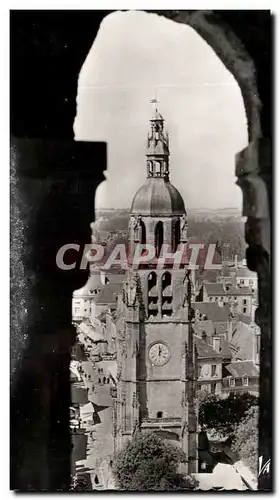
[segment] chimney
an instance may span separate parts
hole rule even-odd
[[[213,349],[217,352],[219,353],[220,351],[220,337],[218,336],[214,336],[213,339]]]

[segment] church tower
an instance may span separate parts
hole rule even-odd
[[[142,432],[153,431],[182,447],[188,458],[184,471],[190,473],[197,471],[197,417],[195,395],[195,350],[193,341],[191,299],[191,284],[189,272],[182,261],[175,268],[173,259],[169,258],[163,263],[162,258],[164,246],[169,254],[182,251],[187,242],[187,220],[184,202],[178,190],[169,181],[169,139],[164,127],[164,119],[156,108],[150,121],[150,131],[148,135],[146,155],[147,181],[135,194],[130,211],[129,238],[130,260],[123,292],[119,300],[119,314],[117,340],[118,381],[115,411],[115,451],[120,450],[126,441],[138,431]],[[134,262],[133,256],[138,244],[155,248],[155,259],[145,260],[145,250],[141,251],[143,255],[143,262]]]

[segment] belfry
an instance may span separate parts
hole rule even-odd
[[[137,432],[153,431],[182,447],[187,456],[186,473],[197,472],[197,415],[195,403],[196,374],[195,350],[193,341],[190,276],[183,263],[174,268],[172,262],[157,265],[164,246],[174,253],[187,243],[187,218],[184,202],[179,192],[170,182],[169,157],[169,137],[164,127],[164,119],[156,107],[150,121],[150,129],[147,140],[146,159],[147,181],[138,190],[133,199],[130,213],[129,236],[129,247],[131,253],[138,244],[154,246],[155,250],[155,261],[143,261],[137,267],[131,259],[122,294],[118,305],[117,344],[118,383],[114,414],[114,442],[116,451],[122,448],[125,442]]]

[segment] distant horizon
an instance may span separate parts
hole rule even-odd
[[[221,210],[222,211],[231,210],[235,210],[240,211],[240,207],[229,206],[227,207],[219,207],[215,208],[211,207],[206,207],[200,206],[202,207],[189,207],[188,206],[187,211],[191,210],[192,211],[206,210],[215,211]],[[125,210],[129,211],[131,207],[115,207],[103,206],[105,207],[101,207],[95,208],[95,211],[110,210]]]

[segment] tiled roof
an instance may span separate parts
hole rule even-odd
[[[243,322],[239,321],[234,328],[231,341],[235,345],[238,350],[238,354],[240,358],[245,360],[249,360],[253,359],[253,331],[251,327]]]
[[[229,306],[227,305],[223,306],[219,306],[217,303],[213,302],[194,302],[191,307],[195,310],[199,310],[200,314],[205,314],[207,318],[208,319],[214,322],[224,322],[228,321],[231,316]]]
[[[198,357],[205,358],[212,357],[210,358],[217,357],[221,360],[221,356],[220,353],[219,353],[213,349],[213,347],[203,340],[196,335],[194,335],[194,341],[197,349]]]
[[[233,354],[233,351],[237,351],[236,350],[233,344],[222,337],[221,338],[221,348],[220,355],[224,357],[224,358],[228,358],[231,359]]]
[[[222,334],[226,334],[227,332],[227,327],[225,323],[226,322],[220,322],[215,320],[214,323],[215,330],[216,334],[220,335]]]
[[[233,376],[235,378],[240,378],[244,376],[255,377],[259,376],[259,371],[257,367],[253,362],[254,361],[236,361],[226,366],[227,371],[228,370],[229,374]]]
[[[241,267],[236,270],[237,277],[242,278],[257,278],[257,273],[250,270],[246,267]]]
[[[253,293],[250,287],[240,287],[231,285],[231,286],[224,287],[222,283],[204,283],[204,286],[208,295],[211,296],[222,296],[253,295]]]
[[[218,270],[206,270],[208,269],[204,270],[198,278],[200,279],[198,280],[202,280],[205,282],[212,283],[216,283],[217,277],[218,276],[220,275],[220,271]]]
[[[228,266],[223,266],[222,271],[222,276],[225,277],[232,277],[236,276],[237,270],[235,266],[233,264],[232,266],[226,265]]]
[[[208,295],[212,295],[221,296],[226,295],[225,289],[221,283],[204,283],[204,286]]]
[[[229,296],[238,296],[249,295],[253,296],[252,288],[244,286],[245,287],[243,287],[232,286],[228,288],[225,294]]]
[[[118,283],[110,284],[105,285],[98,295],[94,300],[96,304],[113,304],[117,302],[117,298],[118,294],[122,288],[122,282]]]
[[[196,321],[193,325],[194,332],[199,338],[205,332],[207,336],[207,337],[211,338],[214,334],[214,332],[215,332],[213,323],[211,320],[208,320],[204,321]]]
[[[241,322],[250,325],[252,321],[251,316],[239,313],[237,315],[237,320]]]

